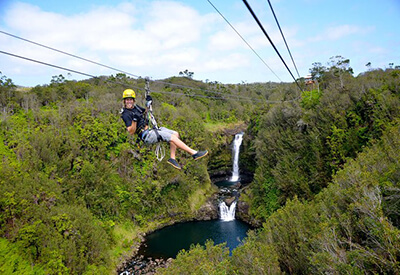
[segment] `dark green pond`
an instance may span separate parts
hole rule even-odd
[[[172,225],[157,231],[147,236],[145,241],[140,248],[139,255],[144,255],[145,257],[160,258],[175,258],[181,249],[189,250],[191,244],[199,244],[204,245],[207,239],[212,239],[216,245],[225,242],[231,251],[239,245],[241,240],[245,239],[248,230],[250,229],[249,225],[239,220],[235,220],[227,222],[219,220],[213,220],[211,221],[200,221],[183,223]]]
[[[215,183],[214,184],[220,188],[225,187],[233,187],[236,183],[237,185],[237,181],[233,181],[225,180],[223,181],[219,181]]]

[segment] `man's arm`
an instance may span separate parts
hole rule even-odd
[[[132,135],[134,135],[136,131],[137,123],[136,121],[132,121],[132,122],[131,126],[127,127],[128,132]]]

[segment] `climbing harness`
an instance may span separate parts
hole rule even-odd
[[[146,101],[146,106],[148,109],[147,116],[148,114],[149,128],[150,128],[154,131],[157,137],[157,142],[158,140],[157,146],[155,150],[156,157],[160,162],[165,156],[165,149],[159,141],[163,141],[162,137],[160,136],[158,132],[159,128],[156,120],[153,114],[152,109],[152,101],[148,101],[147,103]],[[147,76],[145,79],[145,91],[146,99],[150,94],[149,79]]]

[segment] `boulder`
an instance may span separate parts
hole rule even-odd
[[[228,197],[227,199],[226,197],[224,201],[227,206],[230,207],[232,203],[236,200],[236,197]]]
[[[218,219],[218,207],[216,203],[216,199],[215,196],[213,196],[204,204],[203,204],[197,212],[195,216],[196,216],[195,219],[198,220],[209,220]]]

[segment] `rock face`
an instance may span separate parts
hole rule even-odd
[[[226,136],[234,136],[239,133],[244,132],[246,131],[247,127],[247,125],[243,123],[238,125],[237,126],[236,124],[234,128],[227,129],[223,129],[223,131]]]
[[[227,197],[229,198],[225,198],[225,200],[224,200],[226,205],[229,207],[230,207],[232,203],[236,200],[236,197]]]
[[[123,272],[119,271],[118,274],[125,275],[129,275],[133,274],[137,275],[142,274],[156,274],[157,269],[160,268],[166,268],[170,264],[172,260],[171,258],[166,260],[162,259],[154,259],[150,258],[144,259],[143,256],[139,256],[132,259],[123,266],[122,268]]]
[[[209,220],[218,219],[218,211],[217,194],[215,194],[197,211],[195,219],[198,220]]]
[[[236,217],[241,220],[249,224],[254,227],[261,227],[262,225],[260,221],[253,219],[249,213],[249,206],[246,202],[242,201],[239,200],[236,207]]]
[[[227,165],[223,165],[217,166],[216,167],[215,162],[213,167],[217,170],[210,170],[208,171],[210,178],[212,182],[217,182],[222,181],[227,179],[227,174],[228,176],[231,172],[231,167]],[[230,160],[230,158],[227,159]]]
[[[214,148],[213,149],[212,156],[208,164],[208,172],[211,180],[214,182],[225,180],[227,175],[230,175],[232,168],[232,141],[235,135],[246,130],[247,125],[243,123],[231,125],[228,128],[220,129],[212,134],[216,138],[213,141]]]

